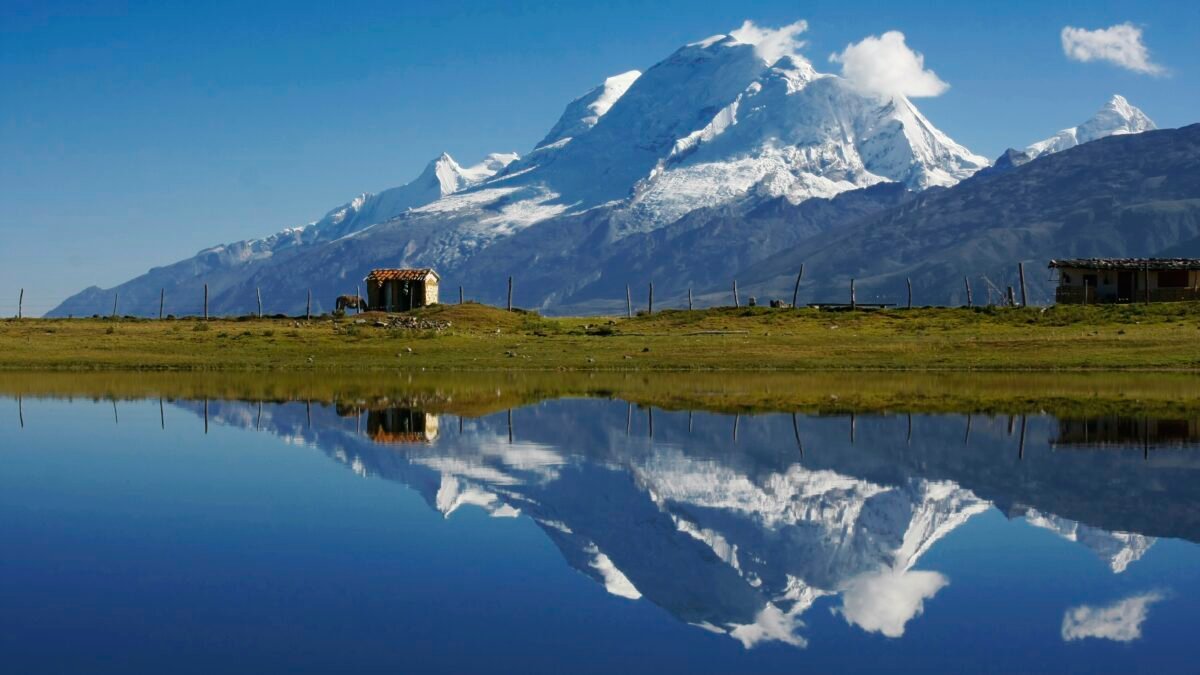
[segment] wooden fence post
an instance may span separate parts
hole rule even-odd
[[[160,304],[158,317],[161,321],[163,318],[165,299],[165,288],[160,288]]]
[[[973,306],[972,299],[971,289],[968,277],[964,275],[964,283],[966,291],[966,305],[968,308]]]
[[[648,290],[649,294],[648,299],[648,314],[653,314],[653,310],[654,288],[653,282],[649,282]]]
[[[512,312],[513,282],[513,277],[509,275],[508,279],[507,292],[507,311]]]
[[[1148,264],[1144,264],[1143,267],[1144,295],[1144,302],[1149,305],[1151,297],[1149,283],[1149,271]]]
[[[1015,296],[1013,286],[1009,285],[1007,288],[1007,302],[1009,307],[1015,307]]]
[[[856,298],[855,279],[852,278],[850,281],[850,306],[851,310],[856,310]]]
[[[795,283],[792,301],[792,308],[796,307],[798,299],[798,292],[804,272],[804,265],[803,262],[800,266],[798,275]]]
[[[206,322],[209,319],[208,306],[208,285],[206,282],[203,287],[203,317]]]
[[[733,296],[735,304],[735,308],[740,308],[740,302],[738,294],[737,282],[734,278],[732,287],[733,289]]]
[[[1021,298],[1021,307],[1027,307],[1027,294],[1023,261],[1018,264]]]
[[[693,292],[691,287],[689,287],[688,292],[688,307],[689,311],[694,310],[693,296]]]
[[[256,287],[256,294],[258,314],[258,318],[261,319],[263,316],[263,312],[261,291],[261,287]]]
[[[907,290],[907,309],[912,309],[912,287],[911,278],[906,278]]]
[[[1018,457],[1019,459],[1023,459],[1024,453],[1026,434],[1026,429],[1027,419],[1026,415],[1022,415],[1021,420],[1019,444]]]
[[[21,288],[19,294],[17,318],[21,319],[23,315],[23,302],[24,290],[25,289]]]
[[[312,296],[311,289],[308,289],[307,293],[306,310],[306,320],[311,320],[311,304]]]
[[[626,292],[627,291],[626,297],[627,303],[627,318],[633,318],[631,295],[631,288],[629,284],[627,284]]]
[[[458,304],[460,305],[464,304],[464,291],[463,286],[459,285],[459,297]]]
[[[112,318],[116,319],[117,313],[119,296],[119,292],[114,292],[114,301],[112,313]]]

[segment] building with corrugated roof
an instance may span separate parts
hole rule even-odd
[[[1200,259],[1190,258],[1081,258],[1077,259],[1050,260],[1049,267],[1058,272],[1058,285],[1056,289],[1056,302],[1063,304],[1158,302],[1200,300]]]

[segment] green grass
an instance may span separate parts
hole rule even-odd
[[[776,372],[411,372],[393,376],[370,373],[286,372],[278,373],[213,372],[201,373],[101,371],[47,372],[0,371],[0,397],[85,397],[97,399],[218,399],[275,402],[304,401],[359,407],[412,406],[429,412],[479,416],[548,399],[570,397],[615,398],[672,410],[688,409],[746,413],[793,411],[820,413],[879,412],[1018,414],[1050,413],[1063,417],[1083,417],[1112,414],[1153,416],[1179,419],[1200,417],[1200,375],[1191,373],[1097,372],[1078,373]]]
[[[287,319],[152,320],[125,319],[0,320],[0,370],[153,370],[335,372],[450,370],[556,371],[735,370],[742,371],[917,370],[1072,371],[1095,370],[1200,370],[1200,303],[1015,309],[999,308],[930,308],[868,312],[820,312],[812,309],[726,308],[691,311],[668,310],[634,318],[549,318],[469,303],[461,306],[436,306],[415,312],[418,317],[452,324],[444,332],[391,330],[375,327],[376,315],[306,321]]]

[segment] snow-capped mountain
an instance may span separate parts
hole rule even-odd
[[[727,203],[753,193],[767,197],[785,196],[793,203],[893,180],[915,189],[951,185],[987,165],[987,160],[966,150],[932,126],[906,98],[865,93],[838,76],[818,73],[806,59],[790,54],[768,63],[755,45],[725,34],[685,46],[641,75],[630,73],[615,77],[571,104],[538,148],[499,177],[415,212],[413,216],[457,214],[473,219],[477,237],[504,235],[550,218],[616,202],[632,209],[621,231],[643,231],[667,224],[696,208]]]
[[[818,73],[809,62],[796,54],[779,55],[731,35],[721,35],[684,46],[643,73],[633,71],[615,76],[571,103],[542,141],[527,156],[493,155],[478,166],[464,169],[447,156],[435,160],[415,182],[374,195],[363,195],[313,223],[265,238],[216,247],[176,265],[157,269],[119,287],[123,306],[131,313],[156,312],[159,289],[166,288],[168,297],[194,297],[199,284],[210,283],[213,310],[219,313],[244,311],[250,301],[246,288],[271,288],[276,311],[297,311],[307,288],[323,296],[344,290],[374,266],[435,266],[450,285],[464,273],[511,274],[503,260],[479,261],[494,244],[543,224],[521,242],[525,250],[552,252],[581,242],[561,242],[562,221],[580,217],[596,218],[608,241],[665,227],[695,209],[782,198],[794,204],[885,182],[896,182],[914,190],[951,185],[988,164],[940,132],[905,97],[865,93],[837,75]],[[112,303],[109,294],[94,287],[66,301],[53,314],[88,314]],[[554,298],[539,298],[536,304],[550,308]]]
[[[518,158],[516,153],[491,153],[477,164],[463,168],[446,152],[428,164],[422,173],[414,180],[401,186],[388,189],[376,194],[363,193],[346,203],[330,211],[322,218],[302,226],[287,229],[265,238],[248,240],[214,247],[201,252],[198,256],[217,257],[223,264],[234,265],[270,255],[284,248],[328,242],[398,216],[410,209],[425,205],[492,177]]]
[[[1154,122],[1138,108],[1132,105],[1122,95],[1114,95],[1093,117],[1079,126],[1063,129],[1053,136],[1030,145],[1025,149],[1025,153],[1031,158],[1046,154],[1057,152],[1097,139],[1115,135],[1138,133],[1158,128]]]

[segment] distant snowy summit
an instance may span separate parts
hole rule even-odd
[[[520,156],[515,153],[491,153],[474,166],[462,167],[446,152],[429,163],[421,174],[409,183],[374,194],[363,193],[346,203],[333,209],[320,219],[301,226],[286,229],[269,237],[248,240],[206,249],[197,255],[232,265],[267,257],[284,249],[330,242],[360,231],[372,225],[392,219],[411,209],[427,205],[449,195],[484,181],[502,171]]]
[[[1050,138],[1029,145],[1024,152],[1032,159],[1042,155],[1061,151],[1088,142],[1109,136],[1136,133],[1157,129],[1156,125],[1146,114],[1131,104],[1122,95],[1114,95],[1093,117],[1079,126],[1063,129]]]

